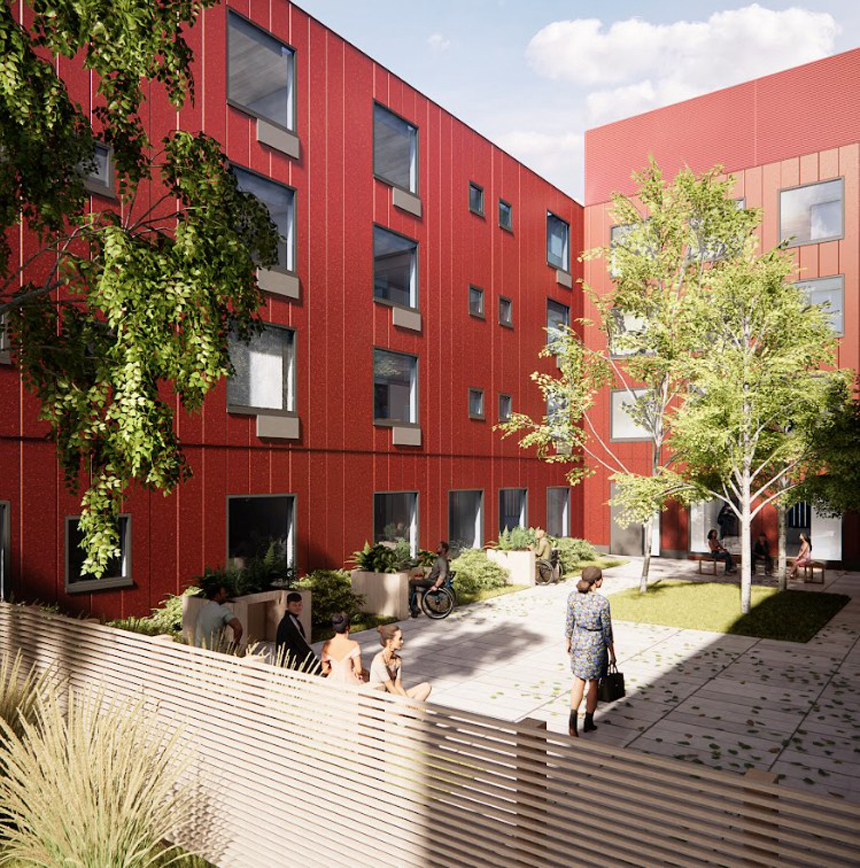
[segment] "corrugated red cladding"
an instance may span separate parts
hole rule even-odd
[[[842,54],[590,131],[586,135],[586,206],[584,242],[586,248],[608,244],[612,221],[609,202],[611,190],[632,191],[631,170],[644,167],[652,154],[669,178],[686,164],[698,172],[720,163],[736,178],[735,196],[745,198],[747,206],[762,208],[763,220],[760,233],[763,249],[772,249],[779,241],[779,190],[836,178],[844,178],[844,236],[840,239],[794,247],[791,252],[797,265],[796,280],[844,275],[844,333],[839,346],[839,365],[857,370],[860,365],[860,153],[860,93],[854,85],[860,76],[860,49]],[[671,509],[662,522],[662,549],[684,551],[688,544],[686,511]],[[843,561],[860,563],[860,537],[857,516],[848,515],[843,523]],[[584,535],[597,544],[609,544],[610,527],[607,514],[585,510]],[[650,472],[650,445],[629,442],[618,447],[624,460],[641,472]],[[601,294],[610,291],[611,280],[601,259],[585,265],[585,281]],[[586,502],[605,502],[609,495],[608,474],[600,468],[585,486]],[[602,433],[609,435],[609,398],[606,394],[597,407]],[[762,519],[774,538],[775,516],[772,510]],[[594,314],[586,303],[586,316]]]
[[[301,301],[267,296],[263,318],[296,329],[297,410],[301,421],[300,441],[258,440],[254,417],[228,414],[224,383],[208,398],[200,416],[179,415],[177,425],[195,477],[168,498],[138,490],[129,495],[126,511],[132,515],[132,589],[70,597],[64,591],[64,518],[80,511],[76,499],[66,491],[44,425],[36,421],[37,405],[12,367],[0,365],[0,500],[9,504],[13,593],[111,616],[142,614],[209,565],[225,561],[226,498],[232,494],[296,494],[296,556],[300,569],[339,565],[373,533],[373,492],[408,490],[419,492],[420,545],[430,548],[448,535],[448,490],[484,489],[484,540],[497,537],[499,487],[527,487],[529,524],[546,522],[546,487],[564,484],[563,468],[539,461],[493,431],[500,391],[513,395],[513,408],[542,416],[544,403],[528,375],[533,369],[553,370],[552,361],[536,358],[545,338],[547,297],[570,306],[572,319],[581,316],[580,267],[573,261],[574,290],[561,286],[546,259],[546,210],[570,222],[573,260],[582,236],[582,207],[289,2],[230,4],[295,49],[298,160],[257,143],[255,120],[226,104],[226,6],[209,9],[189,36],[195,55],[197,102],[178,113],[178,125],[193,132],[202,129],[220,141],[231,161],[296,188],[297,270],[301,283]],[[373,426],[373,347],[409,352],[419,357],[419,417],[423,436],[422,447],[392,447],[390,428]],[[373,301],[373,223],[407,235],[419,242],[419,305],[424,327],[420,334],[393,327],[390,308]],[[373,177],[373,103],[375,99],[419,127],[419,188],[423,209],[421,219],[391,206],[391,189]],[[150,88],[147,109],[151,135],[156,141],[177,124],[177,115],[158,88]],[[75,98],[88,107],[94,87],[89,75],[62,58],[58,65]],[[468,388],[484,389],[487,421],[469,420]],[[484,287],[486,319],[468,315],[468,284]],[[484,187],[486,219],[475,215],[468,208],[469,180]],[[513,206],[513,233],[500,229],[496,210],[500,196]],[[498,296],[513,301],[513,330],[498,324]],[[572,533],[581,534],[577,489],[571,491]],[[21,232],[12,243],[26,255],[35,241]]]

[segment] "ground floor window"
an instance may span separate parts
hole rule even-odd
[[[284,557],[286,567],[294,565],[295,538],[295,497],[291,495],[266,495],[262,496],[228,496],[228,507],[227,561],[237,566],[245,566],[250,559],[256,556],[264,556],[273,549],[276,556]]]
[[[569,499],[570,491],[569,487],[548,487],[547,492],[547,533],[554,537],[568,537],[570,533],[569,506]]]
[[[131,561],[131,517],[123,514],[118,520],[119,540],[119,555],[110,559],[102,576],[98,579],[90,573],[83,573],[83,566],[86,556],[81,546],[83,534],[79,526],[80,516],[70,516],[66,518],[65,539],[66,561],[66,590],[86,589],[90,590],[100,585],[105,588],[132,584]]]
[[[388,492],[374,494],[374,542],[407,542],[413,555],[418,551],[418,518],[417,511],[418,492]]]
[[[468,548],[480,548],[483,543],[483,520],[482,516],[483,494],[482,490],[449,491],[449,543],[453,551]]]
[[[511,488],[499,490],[499,532],[514,528],[515,527],[527,527],[527,489]]]
[[[0,502],[0,600],[6,601],[8,595],[10,534],[10,504],[7,502]]]

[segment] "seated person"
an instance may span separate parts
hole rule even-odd
[[[711,529],[708,534],[708,543],[711,555],[716,560],[721,560],[725,562],[726,566],[726,574],[736,573],[736,569],[732,556],[719,541],[717,537],[717,530]]]
[[[323,671],[329,678],[333,682],[356,685],[361,684],[363,680],[363,672],[361,662],[361,650],[358,642],[349,638],[350,626],[350,619],[348,614],[344,612],[338,612],[332,618],[332,625],[336,635],[324,643],[321,654],[321,660]]]
[[[449,544],[442,540],[437,548],[437,557],[428,577],[409,578],[409,605],[412,618],[417,618],[419,614],[417,595],[418,589],[435,590],[444,585],[450,570],[448,559]]]
[[[223,604],[229,599],[229,595],[223,584],[210,584],[205,591],[208,602],[200,609],[195,628],[194,644],[198,647],[203,647],[213,650],[218,650],[223,640],[225,628],[229,626],[233,632],[233,641],[236,645],[240,644],[243,632],[241,623],[232,610]]]
[[[393,694],[415,699],[425,702],[431,691],[431,685],[425,682],[407,689],[403,687],[401,679],[402,671],[402,660],[397,652],[403,648],[403,633],[394,623],[377,627],[380,636],[380,640],[383,650],[376,654],[371,665],[369,683],[371,688],[386,691]]]
[[[754,573],[757,561],[762,560],[765,565],[765,575],[771,575],[773,570],[773,558],[769,552],[769,543],[765,533],[761,532],[754,544],[752,556],[752,568]]]
[[[548,538],[544,529],[539,527],[535,532],[536,545],[528,547],[534,552],[536,557],[535,565],[536,573],[539,569],[541,560],[551,564],[552,554],[552,545],[550,539]]]
[[[303,603],[301,595],[296,592],[290,592],[287,596],[287,609],[277,628],[275,649],[276,653],[276,663],[315,674],[319,674],[321,670],[320,663],[307,641],[304,629],[299,618],[303,609]]]

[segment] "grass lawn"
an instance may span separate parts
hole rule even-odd
[[[575,569],[570,572],[565,574],[564,579],[580,576],[583,570],[589,566],[594,566],[603,570],[628,563],[625,559],[612,558],[606,557],[602,557],[595,560],[589,561],[581,561]]]
[[[640,595],[637,589],[630,589],[609,596],[612,616],[615,620],[664,625],[715,632],[806,643],[851,599],[846,595],[789,590],[781,592],[774,588],[752,586],[752,608],[748,615],[740,615],[740,586],[732,583],[694,582],[679,580],[661,580],[652,584],[645,595]]]

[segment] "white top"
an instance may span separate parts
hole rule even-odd
[[[370,672],[369,685],[377,689],[385,689],[386,682],[390,681],[394,684],[400,675],[402,663],[401,658],[393,655],[387,665],[384,656],[384,651],[381,651],[375,655],[371,664]]]
[[[205,646],[211,649],[217,644],[221,631],[235,617],[235,613],[227,607],[210,599],[199,611],[195,629],[195,645],[201,647]]]

